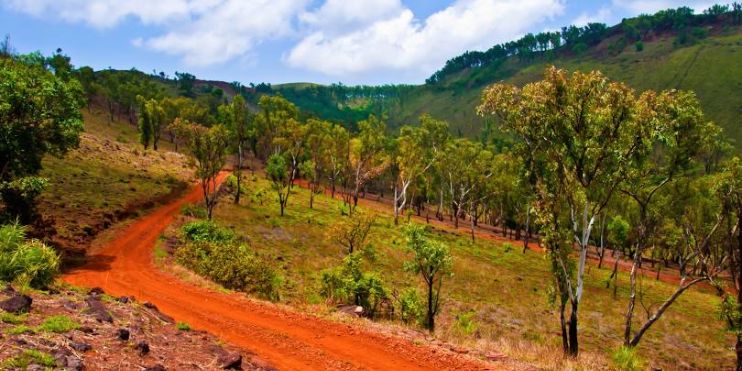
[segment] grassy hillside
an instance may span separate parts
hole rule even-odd
[[[343,97],[336,86],[326,87],[328,91],[318,95],[316,85],[301,84],[276,86],[273,91],[283,94],[303,109],[328,119],[351,121],[372,113],[387,115],[390,123],[394,127],[407,123],[415,123],[422,113],[428,113],[450,122],[454,134],[475,137],[481,133],[484,123],[475,113],[482,89],[490,84],[502,81],[519,85],[538,80],[547,66],[551,64],[573,71],[600,70],[613,79],[625,82],[639,91],[650,89],[658,90],[675,88],[695,91],[707,116],[726,130],[727,137],[737,142],[742,142],[742,128],[739,119],[742,109],[742,27],[721,26],[711,28],[708,37],[683,45],[676,44],[677,36],[671,32],[643,41],[643,51],[638,51],[633,44],[618,48],[623,42],[621,33],[615,33],[579,55],[569,51],[539,55],[530,60],[523,61],[513,56],[503,62],[464,70],[451,75],[436,83],[416,86],[399,86],[377,87],[381,92],[373,92],[365,97]],[[349,94],[355,94],[356,87],[344,87]]]
[[[95,108],[92,112],[84,111],[85,131],[81,138],[80,147],[61,158],[48,156],[44,161],[41,176],[49,178],[49,186],[39,198],[39,209],[49,229],[45,233],[56,245],[69,252],[82,252],[97,233],[119,220],[131,216],[186,187],[192,176],[186,156],[169,151],[168,143],[164,143],[160,151],[143,151],[139,144],[136,129],[124,121],[108,122],[106,114]]]
[[[573,368],[561,356],[557,309],[549,305],[548,292],[550,274],[548,262],[541,253],[529,251],[524,254],[519,246],[491,239],[478,239],[474,243],[462,228],[461,234],[446,230],[435,230],[434,237],[450,246],[454,255],[454,275],[443,284],[444,302],[436,337],[491,354],[503,353],[510,358],[550,369]],[[327,229],[340,218],[341,201],[319,195],[312,210],[308,207],[309,191],[297,188],[290,201],[286,216],[281,218],[272,193],[260,204],[257,198],[238,206],[224,199],[215,210],[215,221],[232,230],[262,256],[272,260],[283,277],[282,300],[295,306],[325,309],[324,300],[319,294],[321,271],[339,264],[345,255],[345,249],[327,237]],[[721,364],[732,364],[731,341],[718,317],[719,300],[712,294],[693,290],[683,297],[647,334],[640,346],[640,354],[651,366],[666,369],[716,369]],[[611,270],[592,267],[587,272],[585,300],[582,306],[581,345],[585,351],[580,359],[582,369],[600,369],[610,365],[611,354],[621,343],[623,316],[627,299],[627,274],[620,274],[618,296],[613,298],[613,290],[604,287]],[[369,204],[361,209],[378,216],[370,238],[376,251],[373,269],[378,270],[389,288],[401,293],[407,286],[422,289],[420,278],[403,270],[403,261],[410,259],[400,227],[395,226],[388,210]],[[646,290],[644,305],[655,305],[674,290],[674,286],[644,277],[641,284]],[[270,189],[269,183],[257,175],[247,184],[253,195]]]
[[[454,128],[459,129],[468,135],[476,135],[483,126],[483,120],[476,116],[474,110],[479,101],[482,88],[491,83],[503,81],[520,85],[539,79],[547,66],[553,64],[561,68],[585,71],[600,70],[612,79],[625,82],[639,91],[647,90],[680,89],[695,91],[707,116],[725,129],[728,137],[737,141],[742,141],[742,128],[739,119],[742,108],[742,29],[735,28],[699,41],[690,46],[678,47],[674,44],[675,37],[669,35],[644,43],[644,51],[638,51],[633,47],[627,47],[619,54],[609,54],[607,48],[616,38],[607,39],[584,55],[563,57],[524,63],[512,58],[502,65],[466,71],[450,78],[438,86],[422,86],[404,98],[404,108],[390,115],[400,122],[410,122],[424,112],[449,120]]]

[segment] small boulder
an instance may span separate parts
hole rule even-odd
[[[122,296],[124,297],[117,298],[116,300],[121,303],[127,304],[128,303],[134,302],[134,297],[126,296]]]
[[[242,355],[238,353],[225,352],[219,356],[217,361],[220,368],[225,369],[240,370],[242,365]]]
[[[136,350],[138,351],[140,356],[144,356],[150,353],[150,347],[148,343],[144,341],[141,341],[136,344],[135,349]]]
[[[158,364],[156,365],[155,365],[148,367],[145,368],[145,371],[166,371],[166,368],[163,366],[159,364]]]
[[[83,333],[88,334],[94,334],[95,332],[96,331],[92,328],[88,326],[82,326],[77,329],[77,330]]]
[[[350,305],[344,305],[337,307],[337,310],[342,313],[359,317],[363,316],[364,312],[364,308],[362,306]]]
[[[90,290],[89,289],[88,295],[95,296],[99,296],[103,294],[104,294],[104,290],[102,288],[98,287],[95,287]]]
[[[121,328],[123,329],[118,329],[116,333],[116,338],[119,340],[124,341],[128,341],[130,337],[130,331],[127,329],[125,329]]]
[[[104,322],[113,323],[113,318],[104,305],[97,296],[89,296],[84,300],[88,306],[86,312],[92,315],[96,320],[100,322]]]
[[[82,371],[84,368],[84,364],[82,360],[74,356],[67,356],[66,359],[66,369],[76,371]]]
[[[77,351],[84,352],[90,351],[92,348],[92,346],[86,343],[80,342],[70,342],[70,344],[69,344],[71,348]]]
[[[15,295],[1,302],[0,303],[0,308],[7,312],[16,314],[25,313],[29,311],[33,301],[29,296],[19,294],[15,294]]]

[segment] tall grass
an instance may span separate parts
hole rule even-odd
[[[16,223],[0,226],[0,280],[8,282],[15,282],[22,286],[30,286],[36,288],[43,288],[52,283],[55,277],[59,272],[59,257],[55,251],[38,240],[31,240],[27,239],[25,227]]]

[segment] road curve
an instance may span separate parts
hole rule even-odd
[[[367,369],[372,370],[480,370],[490,368],[485,364],[457,354],[414,344],[408,340],[376,333],[354,326],[337,323],[247,299],[243,294],[218,292],[184,282],[156,268],[153,262],[153,248],[158,238],[168,225],[172,223],[184,204],[202,200],[200,187],[193,187],[184,197],[157,208],[116,233],[114,239],[88,257],[88,263],[65,274],[62,280],[77,286],[103,288],[107,293],[117,296],[134,296],[139,300],[152,302],[163,312],[198,329],[206,330],[222,339],[255,354],[278,369],[289,370]],[[220,181],[227,175],[222,173]]]

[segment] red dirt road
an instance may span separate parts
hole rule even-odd
[[[198,329],[205,330],[228,342],[252,352],[278,369],[291,370],[363,369],[378,370],[473,370],[492,369],[490,365],[438,348],[416,345],[408,340],[372,332],[359,327],[337,323],[247,299],[244,295],[221,293],[180,281],[175,277],[156,268],[153,261],[153,249],[158,238],[168,225],[172,223],[184,204],[198,202],[202,197],[200,187],[195,187],[180,199],[160,207],[119,231],[112,241],[89,257],[88,263],[65,274],[62,279],[71,284],[86,287],[101,287],[109,294],[118,296],[133,295],[139,300],[152,302],[163,312]]]

